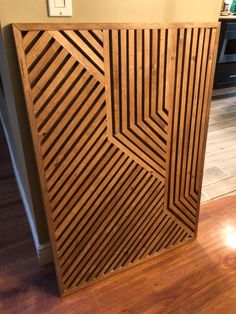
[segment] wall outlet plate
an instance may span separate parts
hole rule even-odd
[[[72,16],[72,0],[47,0],[48,6],[48,15],[51,16]]]

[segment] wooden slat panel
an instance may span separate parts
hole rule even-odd
[[[71,24],[18,24],[13,28],[26,99],[28,112],[53,250],[60,292],[65,295],[82,287],[194,239],[196,235],[205,143],[218,33],[217,24]]]

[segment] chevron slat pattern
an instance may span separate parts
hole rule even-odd
[[[204,154],[211,88],[218,35],[217,25],[189,25],[136,27],[111,24],[96,26],[77,24],[70,28],[44,24],[16,24],[14,28],[15,39],[40,177],[54,255],[60,293],[65,295],[82,287],[194,239],[196,235]]]

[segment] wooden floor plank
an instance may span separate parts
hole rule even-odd
[[[203,195],[201,201],[203,202],[212,199],[220,197],[229,193],[236,193],[236,166],[235,168],[236,159],[236,100],[234,96],[212,101],[210,116],[208,135],[206,151],[204,176],[203,179]]]

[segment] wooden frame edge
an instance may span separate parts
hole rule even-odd
[[[206,121],[207,122],[207,126],[205,130],[203,142],[203,151],[201,163],[200,176],[200,192],[203,192],[202,191],[202,187],[204,170],[205,158],[207,139],[207,137],[209,125],[209,120],[211,104],[211,101],[213,89],[214,77],[216,65],[218,50],[219,39],[221,26],[221,22],[218,22],[218,25],[216,30],[216,34],[214,46],[214,53],[212,59],[212,66],[211,73],[210,77],[209,90],[207,98],[208,107]],[[200,194],[198,201],[198,214],[196,224],[196,236],[197,238],[198,231],[199,217],[201,201],[201,193]]]
[[[35,157],[38,169],[43,169],[43,163],[40,157],[41,155],[39,149],[40,145],[38,136],[35,130],[37,129],[36,127],[34,115],[31,107],[32,101],[30,94],[27,91],[29,84],[28,76],[27,72],[26,61],[24,57],[24,51],[21,42],[22,37],[21,34],[21,30],[14,23],[12,26],[13,34],[15,41],[15,47],[17,47],[16,51],[20,73],[21,73],[22,87],[24,92],[24,96],[26,104],[28,119],[29,123],[31,127],[31,135],[33,143],[35,153]],[[45,193],[46,187],[46,182],[44,177],[40,171],[38,171],[43,200],[48,228],[50,239],[54,260],[59,264],[55,243],[55,236],[53,232],[53,226],[51,223],[52,218],[50,215],[50,211],[45,209],[49,207],[49,201],[47,197],[47,193]],[[64,296],[65,292],[63,288],[60,283],[62,280],[60,273],[55,262],[54,263],[59,290],[60,296]]]
[[[201,27],[212,28],[217,28],[220,22],[208,22],[204,23],[202,22],[198,23],[194,22],[182,22],[180,23],[61,23],[63,24],[55,23],[13,23],[13,25],[22,31],[27,30],[55,30],[67,30],[78,29],[85,30],[89,29],[100,30],[106,30],[111,29],[109,30],[122,29],[152,29],[187,28]]]

